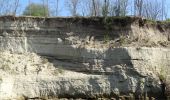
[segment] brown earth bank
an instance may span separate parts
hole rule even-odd
[[[131,96],[130,93],[138,96],[142,94],[141,98],[146,96],[156,98],[162,96],[169,96],[170,66],[170,55],[169,42],[170,22],[165,22],[153,21],[137,17],[91,17],[87,18],[81,17],[73,17],[63,18],[59,17],[55,18],[35,17],[25,17],[1,16],[0,19],[0,91],[0,99],[13,99],[20,98],[35,99],[47,97],[52,98],[52,97],[65,98],[102,98],[104,97],[111,98],[113,94]]]

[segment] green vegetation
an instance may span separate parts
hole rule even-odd
[[[28,5],[25,10],[24,9],[23,15],[30,16],[48,16],[49,15],[49,11],[48,7],[45,6],[41,4],[37,4],[33,3],[29,5]]]
[[[163,21],[159,21],[159,23],[164,24],[170,23],[170,18],[167,19]]]
[[[120,45],[126,44],[125,43],[126,41],[126,37],[122,35],[120,37]]]
[[[164,21],[169,22],[170,22],[170,18],[169,18]]]
[[[105,17],[103,21],[105,29],[108,31],[112,29],[113,19],[115,18],[109,17]]]
[[[64,71],[60,66],[59,68],[53,71],[52,74],[57,76],[57,75],[65,73],[64,72]]]
[[[165,68],[164,70],[162,66],[161,69],[161,70],[158,76],[160,80],[161,80],[165,81],[166,79],[166,73]]]
[[[156,24],[157,22],[157,21],[150,19],[146,19],[146,23],[151,24]]]
[[[104,43],[107,43],[111,40],[108,34],[104,35]]]

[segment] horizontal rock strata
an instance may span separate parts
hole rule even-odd
[[[21,97],[29,98],[68,97],[81,98],[92,98],[101,95],[105,95],[109,97],[116,94],[126,94],[131,93],[140,94],[146,92],[150,95],[153,94],[159,94],[161,90],[159,77],[163,76],[168,79],[170,73],[169,69],[170,65],[170,54],[168,34],[168,24],[164,25],[159,23],[155,24],[148,24],[145,19],[126,17],[122,19],[118,18],[112,18],[111,24],[107,21],[111,19],[97,18],[44,18],[22,17],[17,17],[8,16],[4,17],[0,17],[0,85],[0,98],[23,98]]]

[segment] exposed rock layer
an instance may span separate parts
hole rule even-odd
[[[29,98],[42,97],[40,98],[49,97],[94,97],[103,94],[110,96],[113,94],[126,93],[138,93],[147,92],[151,94],[159,93],[161,90],[159,83],[159,76],[162,75],[167,78],[168,78],[170,63],[169,64],[170,54],[168,34],[168,24],[156,23],[148,23],[145,19],[128,17],[122,18],[110,18],[106,19],[102,18],[44,18],[22,17],[0,17],[0,46],[1,54],[0,59],[1,63],[0,72],[1,70],[0,97],[3,98],[18,98],[23,96]],[[41,54],[41,57],[33,53]],[[48,60],[44,59],[45,56]]]

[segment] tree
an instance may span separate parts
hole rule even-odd
[[[164,0],[161,0],[162,8],[162,13],[161,17],[162,15],[162,20],[167,19],[168,11],[166,6],[166,2],[168,1]]]
[[[147,0],[144,5],[143,8],[144,6],[143,10],[144,8],[143,15],[144,17],[152,20],[156,20],[160,19],[162,15],[161,16],[162,12],[161,14],[162,9],[162,5],[160,5],[161,3],[157,0],[152,0],[154,1]]]
[[[115,13],[116,16],[125,16],[127,12],[128,0],[116,0]]]
[[[60,0],[40,0],[44,3],[42,4],[47,7],[49,11],[50,16],[59,16],[61,10],[60,5],[61,4]],[[63,8],[62,7],[62,9],[63,9]]]
[[[19,0],[0,0],[0,15],[16,15],[17,11],[19,7]]]
[[[109,0],[104,0],[104,4],[102,10],[102,14],[104,17],[108,16],[109,10],[109,4],[110,4]]]
[[[117,4],[116,6],[117,1],[113,0],[110,2],[109,9],[109,16],[116,16],[116,15],[115,12],[116,14]]]
[[[92,0],[80,0],[80,9],[79,7],[80,13],[79,14],[83,16],[90,16],[90,12],[91,2],[90,1]]]
[[[134,15],[141,16],[142,16],[143,6],[143,0],[135,0],[134,3]]]
[[[92,15],[96,16],[97,14],[95,13],[97,13],[96,9],[96,5],[95,0],[92,0],[92,5],[93,9],[92,12],[93,10]]]
[[[49,0],[42,0],[43,2],[44,14],[48,8],[48,12],[49,11]],[[47,13],[46,17],[47,16],[49,16],[49,13]]]
[[[60,14],[59,13],[59,0],[56,0],[56,15]]]
[[[15,0],[14,4],[14,8],[13,15],[16,15],[19,4],[19,0]]]
[[[101,16],[102,14],[102,4],[101,0],[93,0],[91,1],[90,14],[92,16]]]
[[[102,1],[104,0],[80,0],[79,13],[80,14],[83,16],[102,16],[103,15],[102,11],[103,12],[102,10],[106,10],[104,8],[103,2]]]
[[[67,1],[67,2],[71,15],[73,16],[77,16],[78,14],[77,10],[79,2],[79,0],[71,0]]]
[[[30,16],[48,16],[49,14],[49,10],[47,6],[40,4],[31,3],[31,4],[26,7],[23,13],[23,15]]]

